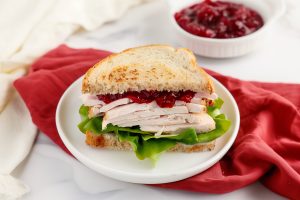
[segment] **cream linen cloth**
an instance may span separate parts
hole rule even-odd
[[[143,0],[39,0],[2,0],[0,3],[0,199],[16,199],[30,190],[26,185],[9,175],[29,153],[37,132],[36,128],[32,123],[30,115],[19,95],[14,90],[12,86],[13,81],[26,74],[29,65],[38,57],[61,43],[72,34],[81,29],[89,31],[94,29],[106,22],[118,19],[131,7],[145,1]]]

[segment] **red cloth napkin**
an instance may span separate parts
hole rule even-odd
[[[212,167],[204,172],[184,180],[172,183],[155,185],[160,187],[201,192],[218,193],[230,192],[259,180],[267,187],[273,191],[290,198],[300,199],[300,114],[299,110],[300,104],[300,85],[295,84],[265,83],[243,81],[206,70],[228,88],[235,98],[239,106],[241,117],[241,126],[236,140],[233,146],[221,160]],[[15,81],[14,85],[22,97],[31,113],[32,119],[39,129],[68,153],[57,132],[55,122],[55,110],[61,96],[70,84],[85,73],[87,69],[111,53],[105,51],[90,49],[72,49],[63,45],[49,52],[33,64],[29,75]],[[78,111],[74,107],[74,113]]]

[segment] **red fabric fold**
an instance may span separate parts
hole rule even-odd
[[[172,183],[154,185],[160,187],[200,192],[219,193],[229,192],[245,186],[259,180],[267,187],[273,191],[289,198],[300,199],[300,103],[300,84],[267,83],[243,81],[207,70],[207,72],[218,80],[230,90],[238,104],[241,116],[241,126],[237,138],[229,152],[217,163],[212,167],[204,172],[184,180]],[[69,153],[63,144],[57,132],[55,122],[55,110],[61,96],[70,84],[86,72],[89,67],[110,54],[110,52],[91,49],[72,49],[66,46],[62,45],[46,54],[33,64],[29,75],[17,80],[14,84],[30,111],[33,121],[41,131],[62,148]]]

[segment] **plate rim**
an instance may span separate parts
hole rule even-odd
[[[161,174],[155,174],[151,173],[147,174],[141,174],[132,172],[128,172],[120,170],[107,167],[95,162],[91,159],[80,152],[70,141],[67,137],[62,128],[60,121],[60,114],[62,109],[62,105],[64,100],[68,94],[72,91],[73,87],[77,87],[76,83],[80,81],[84,77],[82,76],[75,80],[64,92],[60,99],[56,109],[55,117],[56,127],[60,137],[68,150],[72,153],[74,157],[89,168],[103,175],[119,180],[127,182],[135,183],[154,184],[166,183],[178,181],[192,176],[202,172],[206,170],[219,161],[228,151],[233,144],[237,136],[240,125],[240,115],[238,107],[236,102],[234,98],[224,85],[217,80],[213,77],[209,75],[213,80],[214,84],[218,84],[218,85],[226,94],[230,99],[234,108],[234,114],[236,118],[236,124],[232,131],[232,133],[230,137],[224,146],[214,155],[198,165],[193,166],[184,170],[183,172],[179,173],[173,173],[164,175],[160,173]],[[162,181],[156,181],[159,177]],[[122,177],[126,174],[127,178]],[[142,179],[148,179],[143,181]]]

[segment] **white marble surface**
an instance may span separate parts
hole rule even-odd
[[[197,199],[201,198],[206,199],[282,199],[282,197],[271,192],[259,183],[255,183],[249,186],[231,193],[221,195],[217,195],[202,193],[194,193],[161,189],[140,185],[119,182],[103,176],[94,172],[63,152],[45,136],[40,134],[29,157],[14,172],[14,176],[21,179],[30,186],[31,192],[24,199],[32,200],[47,199],[107,199],[111,200],[120,199],[141,199],[145,200],[150,199]],[[295,82],[300,83],[300,63],[299,59],[300,51],[300,32],[297,26],[291,25],[288,14],[274,26],[264,47],[251,54],[239,58],[231,59],[211,59],[198,57],[200,65],[224,74],[247,80],[254,80],[278,82]],[[167,6],[164,1],[160,0],[133,9],[120,21],[110,23],[90,33],[79,33],[68,40],[67,44],[71,46],[80,48],[89,47],[99,48],[114,51],[119,51],[126,48],[138,45],[154,43],[167,43],[175,46],[179,46],[178,42],[174,40],[167,16]],[[292,11],[295,13],[295,6]]]

